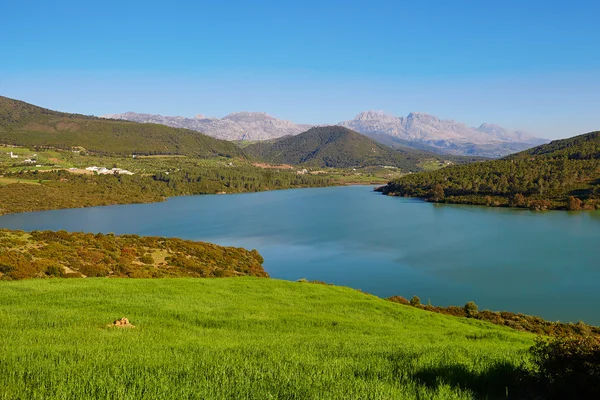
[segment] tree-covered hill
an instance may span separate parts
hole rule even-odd
[[[200,157],[226,156],[230,157],[243,156],[242,151],[232,143],[216,139],[191,130],[172,128],[161,125],[140,123],[58,112],[39,107],[20,101],[0,96],[0,143],[31,147],[38,146],[42,147],[47,146],[68,149],[75,147],[82,147],[89,151],[107,154],[179,154]]]
[[[547,144],[542,145],[505,157],[505,159],[524,159],[534,157],[543,157],[551,159],[557,159],[564,158],[573,160],[596,159],[600,158],[600,131],[598,131],[576,136],[571,138],[553,141]]]
[[[504,206],[527,207],[534,209],[567,209],[572,210],[600,208],[600,132],[594,132],[563,140],[559,140],[498,160],[456,166],[432,172],[409,175],[391,182],[380,189],[384,194],[393,195],[423,197],[431,201],[440,202]]]
[[[420,171],[418,164],[429,159],[441,159],[447,157],[408,148],[393,149],[363,135],[341,126],[327,126],[323,127],[316,127],[298,135],[285,137],[275,141],[252,144],[245,148],[246,154],[270,162],[303,165],[314,167],[334,167],[338,168],[357,167],[362,167],[374,165],[384,165],[398,167],[406,171]],[[467,158],[452,157],[465,163]]]

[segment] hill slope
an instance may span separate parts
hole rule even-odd
[[[178,154],[201,157],[228,156],[241,156],[242,152],[234,145],[226,141],[218,140],[191,130],[172,128],[160,125],[111,120],[75,114],[70,114],[49,110],[20,101],[0,96],[0,143],[27,146],[48,146],[68,149],[80,146],[89,151],[110,154]]]
[[[533,343],[531,335],[470,319],[444,316],[393,303],[347,288],[332,286],[254,278],[196,279],[58,279],[0,282],[0,365],[0,398],[112,398],[179,399],[183,398],[242,399],[343,399],[504,398],[506,390],[514,393],[513,383],[528,347]],[[121,317],[127,317],[136,328],[124,329],[106,326]]]
[[[438,159],[439,155],[406,148],[395,150],[349,129],[338,126],[314,127],[299,135],[286,137],[275,141],[252,144],[245,148],[246,153],[257,158],[273,163],[282,163],[302,165],[317,167],[334,167],[341,168],[380,165],[396,166],[406,171],[420,171],[418,164],[427,159]]]
[[[503,206],[529,207],[535,209],[568,209],[572,210],[600,208],[600,132],[594,132],[563,140],[559,140],[519,153],[507,157],[503,159],[447,168],[433,172],[416,174],[398,179],[379,189],[385,194],[422,197],[432,201]]]
[[[218,246],[213,244],[172,238],[142,237],[135,235],[113,235],[43,231],[25,232],[0,229],[0,280],[53,277],[69,277],[74,278],[107,276],[116,277],[150,278],[169,277],[217,277],[250,275],[248,276],[268,277],[262,266],[263,259],[256,250],[250,251],[240,248]]]

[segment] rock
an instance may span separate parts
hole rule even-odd
[[[130,323],[128,318],[124,317],[115,321],[111,324],[109,326],[117,327],[122,328],[135,328],[135,326]]]

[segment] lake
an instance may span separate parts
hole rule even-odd
[[[399,295],[409,298],[417,294],[423,303],[430,301],[433,305],[462,305],[472,300],[482,309],[504,310],[541,316],[549,320],[581,321],[600,326],[600,242],[600,212],[532,212],[525,210],[431,204],[417,200],[384,196],[365,186],[342,187],[287,190],[248,194],[189,196],[172,198],[163,203],[113,206],[16,214],[0,217],[0,227],[27,230],[60,230],[165,236],[204,241],[259,250],[265,259],[264,266],[270,277],[293,280],[304,278],[353,287],[383,297]]]

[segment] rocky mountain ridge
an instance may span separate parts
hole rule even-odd
[[[412,112],[405,117],[396,117],[377,111],[367,111],[359,113],[354,119],[336,124],[369,136],[382,143],[394,146],[394,141],[401,147],[407,147],[406,143],[412,143],[419,148],[426,146],[438,152],[447,154],[480,156],[496,158],[549,142],[546,140],[537,138],[520,131],[511,131],[494,124],[485,123],[476,128],[453,120],[443,120],[426,113]],[[310,129],[313,125],[296,123],[276,118],[262,112],[250,112],[244,111],[229,114],[222,118],[209,117],[199,114],[192,118],[177,116],[167,116],[129,112],[121,114],[106,115],[105,118],[119,119],[140,122],[161,124],[174,127],[192,129],[220,139],[231,140],[249,140],[253,141],[268,140],[290,135],[296,135]]]
[[[193,119],[180,116],[167,116],[129,112],[118,114],[105,115],[104,118],[126,120],[138,122],[162,124],[173,127],[184,128],[198,131],[219,139],[232,140],[267,140],[289,135],[295,135],[310,129],[313,125],[303,124],[296,124],[292,122],[275,118],[263,112],[250,112],[244,111],[229,114],[222,118],[208,117],[198,113]]]
[[[470,127],[463,123],[452,120],[442,120],[434,116],[424,113],[412,112],[406,117],[397,117],[376,111],[367,111],[359,114],[352,120],[340,122],[339,125],[346,127],[367,135],[383,134],[403,140],[420,142],[433,147],[445,153],[465,155],[475,155],[489,157],[500,157],[548,142],[547,140],[537,138],[520,131],[510,131],[497,125],[484,123],[477,128]]]

